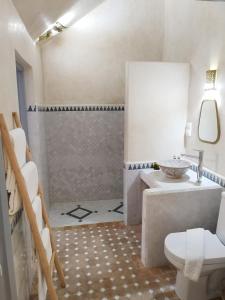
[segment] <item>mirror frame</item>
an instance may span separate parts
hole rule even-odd
[[[218,142],[220,139],[221,132],[220,125],[219,114],[218,110],[217,101],[215,100],[210,100],[204,99],[206,100],[203,100],[201,105],[199,118],[198,127],[198,137],[200,141],[206,143],[210,144],[214,144],[218,143]],[[217,130],[218,132],[216,140],[212,142],[206,140],[202,140],[199,135],[199,130],[201,118],[202,113],[202,109],[205,102],[209,102],[209,101],[214,103],[215,105],[216,110],[217,124]]]

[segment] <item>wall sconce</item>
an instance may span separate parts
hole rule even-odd
[[[217,70],[208,70],[206,73],[206,78],[205,91],[214,90],[216,89],[216,84]]]
[[[67,27],[63,25],[59,22],[54,23],[56,24],[51,25],[51,27],[46,31],[42,34],[41,34],[37,40],[39,42],[46,40],[47,40],[51,37],[55,36],[56,34],[60,33],[66,29],[67,29]]]
[[[214,100],[218,101],[220,97],[219,98],[219,93],[218,93],[216,81],[217,79],[217,70],[208,70],[206,73],[206,81],[204,91],[203,100]]]

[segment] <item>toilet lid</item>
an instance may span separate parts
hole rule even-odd
[[[216,235],[207,230],[205,230],[205,254],[204,265],[209,264],[225,263],[225,247],[220,241]],[[183,264],[185,263],[186,253],[186,232],[181,232],[179,233],[173,233],[168,235],[165,240],[165,250],[173,259],[179,263]]]

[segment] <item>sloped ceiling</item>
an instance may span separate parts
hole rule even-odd
[[[81,18],[105,0],[12,0],[26,27],[32,38],[35,39],[45,31],[49,26],[57,21],[56,20],[69,11],[73,10],[75,14],[74,22]]]

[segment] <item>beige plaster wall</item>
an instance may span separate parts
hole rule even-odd
[[[38,103],[42,102],[42,82],[40,68],[41,68],[40,57],[40,51],[34,44],[27,32],[14,7],[10,0],[1,0],[0,19],[0,29],[1,27],[0,36],[0,63],[1,67],[0,78],[0,111],[4,113],[10,126],[12,125],[11,118],[11,112],[14,110],[18,110],[17,85],[16,80],[16,69],[15,56],[17,52],[20,61],[24,64],[29,83],[27,87],[27,103]]]
[[[12,111],[18,111],[17,85],[16,78],[16,57],[25,66],[25,74],[27,83],[26,90],[27,103],[38,103],[42,102],[42,81],[40,57],[40,51],[33,43],[10,0],[0,0],[0,112],[4,113],[9,128],[12,128],[12,119],[11,115]],[[26,225],[24,213],[16,227],[12,236],[12,243],[14,256],[16,279],[17,286],[18,300],[24,300],[29,299],[29,288],[31,284],[33,272],[31,268],[35,265],[31,264],[32,256],[31,246],[29,237],[30,235],[28,228]]]
[[[125,63],[128,61],[160,61],[162,54],[164,7],[164,0],[107,0],[89,14],[78,22],[71,28],[42,45],[42,52],[44,83],[45,102],[49,104],[99,103],[123,103],[125,95]]]
[[[189,80],[189,64],[179,63],[147,62],[132,62],[127,65],[126,93],[125,108],[125,153],[124,157],[126,162],[140,162],[166,160],[184,151],[184,134],[187,115]]]
[[[193,148],[199,148],[205,150],[205,165],[220,174],[225,175],[225,105],[225,38],[225,3],[221,2],[206,2],[190,0],[165,0],[165,34],[164,53],[163,57],[165,61],[190,62],[191,66],[191,76],[189,98],[188,120],[193,123],[193,130],[192,137],[187,139],[186,143],[187,152],[191,152]],[[220,98],[218,101],[221,126],[221,138],[217,145],[212,145],[200,142],[198,138],[198,122],[200,107],[204,94],[205,73],[209,68],[214,68],[218,69],[218,85]]]

